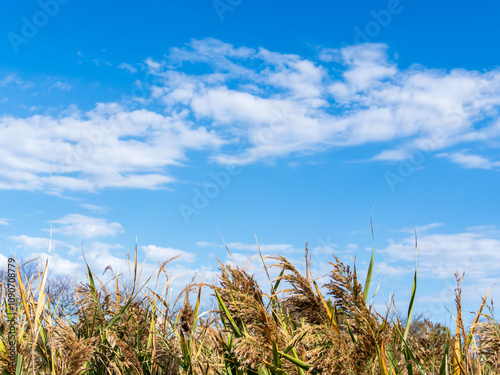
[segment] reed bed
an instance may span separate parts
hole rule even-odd
[[[121,276],[117,275],[105,286],[87,265],[87,281],[77,285],[71,312],[58,305],[48,291],[48,263],[30,279],[23,274],[23,265],[19,264],[16,273],[16,289],[17,311],[10,311],[4,283],[1,288],[3,307],[0,312],[0,374],[110,375],[114,374],[147,375],[174,374],[277,375],[296,374],[363,374],[402,375],[425,374],[480,375],[500,373],[500,326],[495,320],[486,295],[478,308],[473,324],[465,327],[461,301],[463,277],[457,274],[455,325],[451,328],[424,320],[412,321],[417,279],[416,269],[407,315],[403,319],[391,313],[394,307],[393,300],[384,313],[379,313],[369,304],[371,276],[374,264],[373,255],[364,284],[358,278],[355,265],[349,266],[333,257],[327,283],[320,286],[312,276],[306,247],[306,270],[302,273],[283,256],[258,256],[269,279],[269,285],[263,288],[244,267],[219,263],[218,280],[212,283],[191,281],[175,299],[167,292],[173,280],[166,272],[166,266],[176,258],[170,259],[161,264],[156,275],[156,286],[161,278],[165,285],[160,292],[147,287],[151,279],[141,282],[142,271],[137,268],[137,247],[133,263],[133,275],[125,287],[118,284]],[[16,315],[16,362],[9,362],[7,318]],[[201,294],[210,295],[217,309],[201,312]],[[271,268],[276,268],[280,276],[273,279],[269,277]]]

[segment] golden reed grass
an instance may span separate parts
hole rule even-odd
[[[387,311],[380,315],[368,302],[373,256],[364,286],[358,279],[355,264],[352,268],[333,257],[328,282],[320,287],[312,277],[306,245],[306,270],[303,274],[283,256],[266,257],[259,255],[270,284],[266,292],[245,268],[219,263],[218,281],[211,284],[192,280],[174,300],[169,292],[173,279],[166,273],[166,266],[176,258],[169,259],[159,266],[156,283],[164,276],[165,282],[161,292],[147,288],[149,280],[141,282],[142,270],[138,269],[136,248],[133,266],[133,277],[124,288],[119,285],[119,275],[114,276],[111,284],[104,285],[88,267],[87,282],[76,285],[74,302],[70,307],[72,314],[55,302],[48,287],[48,263],[31,277],[25,277],[21,263],[17,270],[17,312],[10,311],[6,303],[5,284],[1,286],[2,308],[0,312],[0,374],[98,375],[125,374],[157,375],[164,374],[284,375],[289,374],[367,374],[400,375],[427,374],[480,375],[500,373],[500,327],[491,314],[483,312],[488,305],[486,295],[470,327],[464,327],[461,298],[463,278],[457,277],[456,302],[456,325],[453,329],[425,320],[411,321],[417,280],[416,273],[407,317],[403,320]],[[9,362],[6,319],[13,313],[17,316],[16,363]],[[200,311],[202,293],[210,294],[217,308],[212,311]],[[278,268],[279,276],[273,280],[269,277],[269,267]]]

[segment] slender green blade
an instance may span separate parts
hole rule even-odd
[[[90,267],[87,265],[89,280],[89,281],[91,292],[92,297],[95,303],[98,305],[100,311],[100,303],[97,296],[97,291]]]
[[[289,354],[284,353],[280,353],[280,355],[281,355],[289,361],[293,363],[301,368],[305,370],[307,370],[312,366],[307,363],[299,359],[289,355]]]
[[[374,234],[373,227],[372,218],[370,218],[371,229],[373,245],[371,259],[368,270],[366,278],[365,285],[363,293],[363,296],[366,303],[368,300],[369,292],[371,281],[372,274],[374,261],[374,253],[375,249],[374,244]]]
[[[408,312],[408,316],[406,325],[403,337],[406,341],[408,335],[411,323],[411,320],[413,309],[415,299],[417,284],[417,271],[415,270],[411,296]]]
[[[194,311],[194,321],[192,330],[193,334],[197,327],[199,318],[199,311],[201,299],[201,295],[202,287],[200,284],[199,292],[198,293],[197,300]],[[203,284],[203,281],[202,282]]]
[[[243,336],[241,332],[233,318],[230,313],[217,290],[215,290],[216,296],[218,300],[220,306],[224,312],[224,314],[229,321],[230,324],[233,331],[237,337],[241,337]]]
[[[449,350],[449,346],[450,344],[448,339],[446,342],[446,346],[445,351],[441,365],[439,374],[442,375],[447,375],[447,359]]]
[[[281,271],[278,279],[273,287],[274,292],[276,292],[277,291],[281,281],[281,277],[284,275],[285,269],[281,269],[283,270]]]
[[[410,355],[408,347],[405,346],[403,350],[404,356],[407,363],[406,368],[407,366],[408,375],[413,375],[413,367],[411,361],[411,355]]]
[[[298,343],[306,336],[307,332],[308,331],[305,331],[298,337],[294,340],[293,341],[284,351],[285,355],[286,354],[291,350],[294,349],[295,345]]]
[[[412,360],[415,364],[421,375],[428,375],[417,360],[413,352],[409,346],[406,340],[404,339],[403,334],[399,329],[397,325],[396,327],[395,325],[396,331],[401,338],[403,342],[403,350],[405,358],[408,361]],[[407,366],[410,375],[413,374],[413,372],[411,368]],[[408,365],[411,366],[411,364],[409,361]],[[411,374],[410,373],[411,370]]]
[[[20,354],[18,354],[17,359],[15,374],[18,375],[22,375],[23,373],[23,368],[22,370],[23,364],[23,359]]]
[[[403,337],[405,341],[406,340],[408,335],[411,323],[411,320],[415,298],[417,286],[417,237],[415,228],[414,227],[415,233],[415,270],[413,283],[410,302],[408,310],[408,314],[407,321]]]
[[[288,375],[290,374],[277,367],[269,363],[266,363],[267,367],[275,374],[280,375]]]
[[[281,368],[281,361],[276,344],[276,343],[273,339],[272,344],[273,354],[273,358],[274,366]]]

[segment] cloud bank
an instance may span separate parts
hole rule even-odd
[[[500,135],[498,109],[500,102],[500,70],[494,69],[479,72],[462,69],[441,70],[415,65],[401,69],[390,57],[387,44],[365,44],[336,49],[321,49],[316,59],[275,52],[262,48],[236,47],[214,39],[194,40],[182,48],[172,48],[163,60],[145,60],[146,80],[136,82],[137,93],[126,103],[96,103],[94,110],[84,112],[74,107],[55,115],[36,115],[23,118],[8,116],[0,117],[0,189],[44,190],[55,193],[66,191],[95,191],[107,188],[160,189],[176,181],[174,168],[186,165],[190,152],[203,152],[203,156],[214,163],[243,165],[335,149],[372,144],[379,146],[370,161],[384,162],[405,159],[415,150],[440,151],[439,156],[466,168],[498,169],[499,163],[474,151],[452,150],[467,144],[494,147]],[[15,74],[0,79],[0,86],[16,85],[25,91],[31,86]]]

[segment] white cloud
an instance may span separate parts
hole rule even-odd
[[[113,278],[111,271],[104,273],[107,267],[110,266],[114,275],[120,274],[120,284],[133,281],[134,265],[134,257],[133,250],[127,260],[127,250],[122,245],[114,243],[95,242],[83,243],[84,256],[91,270],[98,277],[94,280],[100,286],[98,279],[105,284]],[[24,253],[23,260],[39,258],[39,265],[43,268],[45,259],[49,258],[49,271],[51,276],[60,275],[75,275],[77,283],[87,281],[87,270],[79,248],[77,257],[63,257],[58,250],[67,244],[61,241],[53,241],[52,250],[48,256],[48,238],[33,238],[26,236],[17,236],[10,239],[26,245]],[[186,287],[186,280],[197,274],[199,282],[203,276],[206,283],[215,280],[215,273],[210,265],[191,268],[184,266],[182,260],[187,260],[186,256],[167,265],[165,271],[175,279],[170,285],[170,291],[174,299]],[[152,262],[148,257],[144,258],[139,251],[138,264],[138,279],[141,272],[139,283],[142,287],[147,279],[152,276],[148,284],[151,289],[161,292],[166,280],[161,276],[157,288],[155,288],[156,279],[159,269],[157,262]],[[146,246],[146,251],[152,251],[154,255],[160,253],[156,250],[165,251],[169,248],[161,248],[154,246]],[[0,266],[6,266],[8,258],[0,253]],[[195,255],[184,252],[192,261]],[[106,285],[110,289],[114,289],[114,282]],[[204,297],[205,303],[209,303],[208,297]],[[29,250],[37,250],[31,253]],[[20,251],[17,251],[19,257]],[[157,259],[161,261],[166,259]]]
[[[349,244],[348,247],[349,250],[351,251],[355,251],[360,247],[356,244]]]
[[[335,250],[333,246],[325,245],[323,246],[319,246],[315,247],[310,250],[310,253],[316,256],[327,256],[333,254],[331,253],[335,253]]]
[[[82,114],[77,110],[58,118],[38,115],[26,118],[0,117],[0,159],[2,163],[0,170],[0,189],[11,189],[61,191],[65,190],[84,191],[93,191],[109,187],[128,188],[158,189],[175,180],[165,172],[165,167],[182,165],[187,151],[218,147],[223,143],[216,134],[201,126],[196,127],[181,114],[173,114],[167,117],[147,110],[128,112],[116,105],[99,105],[92,111]]]
[[[446,158],[454,163],[459,165],[464,168],[471,169],[496,169],[500,168],[500,161],[493,161],[488,158],[479,155],[468,153],[466,150],[461,152],[445,153],[441,153],[435,156]]]
[[[60,224],[52,229],[54,233],[60,233],[65,236],[72,237],[70,236],[90,238],[102,236],[113,236],[124,232],[122,225],[116,222],[109,222],[105,219],[86,216],[78,214],[68,214],[60,219],[52,221],[53,224]]]
[[[470,279],[478,280],[498,274],[500,270],[500,236],[494,236],[492,232],[486,233],[479,231],[467,231],[462,233],[450,234],[427,234],[418,237],[418,267],[420,276],[439,279],[452,277],[456,270],[460,272],[466,269]],[[410,266],[415,262],[415,239],[412,235],[400,241],[389,240],[390,244],[385,248],[378,251],[384,256],[384,262],[401,268],[405,263]],[[387,273],[385,269],[380,272]]]
[[[91,59],[95,66],[100,67],[103,65],[106,66],[113,66],[113,64],[106,60],[102,59]]]
[[[19,243],[22,246],[28,247],[28,248],[48,250],[50,244],[50,240],[49,238],[39,237],[30,237],[26,235],[20,235],[18,236],[11,236],[10,239],[15,242]]]
[[[241,250],[253,252],[258,253],[259,247],[262,253],[276,253],[280,254],[293,253],[298,251],[292,245],[288,244],[259,244],[259,246],[256,244],[247,244],[239,242],[234,242],[226,244],[230,251],[237,250]]]
[[[15,236],[10,236],[8,239],[18,244],[17,248],[24,250],[34,250],[38,252],[47,252],[49,248],[53,251],[58,251],[63,250],[69,254],[74,254],[79,250],[74,246],[61,240],[51,239],[47,237],[33,237],[25,235],[19,235]]]
[[[499,237],[500,235],[500,229],[493,225],[477,225],[475,226],[468,227],[467,226],[466,231],[479,234],[484,236],[488,236]]]
[[[200,247],[213,247],[220,246],[212,242],[203,241],[199,241],[195,243],[197,244],[196,245]]]
[[[464,69],[438,70],[415,65],[403,69],[389,58],[387,45],[365,44],[320,52],[320,59],[244,47],[237,47],[211,38],[192,41],[182,48],[172,48],[164,60],[147,60],[142,64],[152,79],[136,84],[147,93],[144,97],[135,96],[135,105],[142,109],[134,110],[113,103],[99,104],[86,114],[74,107],[56,116],[0,117],[0,189],[96,191],[107,188],[161,189],[176,179],[166,168],[184,165],[190,151],[203,150],[207,159],[220,163],[242,165],[294,155],[309,154],[331,149],[378,143],[380,149],[367,161],[399,161],[416,150],[435,151],[464,167],[496,169],[500,163],[472,153],[447,153],[447,148],[465,143],[472,145],[500,138],[500,69],[473,71]],[[0,81],[1,86],[16,85],[27,88],[30,84],[10,74]],[[204,65],[203,73],[196,74],[185,65]],[[133,71],[129,65],[121,63],[120,68]]]
[[[99,242],[94,241],[87,245],[84,245],[83,249],[85,258],[88,263],[91,270],[99,274],[105,271],[106,267],[111,266],[115,275],[119,272],[122,273],[128,272],[131,266],[131,270],[133,273],[133,252],[131,260],[127,260],[125,252],[122,245],[118,244],[115,244]]]
[[[1,218],[0,219],[0,225],[2,225],[6,226],[10,225],[10,223],[11,219]]]
[[[8,266],[8,259],[10,259],[2,254],[0,254],[0,266],[4,269],[6,269]]]
[[[108,266],[110,266],[115,276],[118,272],[127,278],[131,276],[133,277],[134,267],[134,255],[133,251],[125,250],[122,245],[114,243],[106,243],[95,241],[87,245],[84,245],[84,252],[85,258],[89,265],[91,271],[99,275],[103,274]],[[158,265],[154,263],[149,263],[144,259],[138,258],[138,273],[142,270],[141,283],[151,275],[158,272]],[[130,259],[127,259],[127,252],[129,252]],[[102,280],[106,280],[105,276]]]
[[[380,82],[395,76],[398,72],[395,64],[389,62],[387,56],[387,46],[382,44],[367,44],[343,48],[332,53],[337,54],[335,60],[345,65],[348,68],[343,72],[344,81],[338,81],[333,83],[329,86],[329,90],[337,100],[344,100],[351,101],[353,96],[374,86],[378,86]]]
[[[18,89],[24,90],[32,88],[34,86],[32,82],[26,81],[22,79],[15,73],[7,74],[4,78],[0,79],[0,87],[7,87],[12,86]]]
[[[102,213],[100,214],[107,212],[108,208],[97,205],[91,204],[82,203],[80,206],[91,211],[95,213]]]
[[[58,81],[56,82],[50,86],[48,90],[49,92],[55,89],[62,91],[70,91],[73,89],[72,85],[66,82],[60,81]]]
[[[121,69],[125,70],[131,73],[136,73],[137,71],[137,69],[133,66],[129,64],[125,63],[123,63],[119,65],[118,68]]]
[[[48,269],[51,275],[64,275],[73,276],[83,268],[81,263],[73,262],[60,256],[59,254],[38,253],[34,253],[29,256],[29,259],[34,259],[39,258],[40,264],[40,268],[43,268],[45,262],[48,257]]]
[[[496,70],[480,72],[455,69],[448,71],[427,69],[418,65],[402,70],[388,58],[386,44],[368,44],[323,51],[321,63],[294,55],[287,55],[260,49],[237,48],[213,39],[193,41],[185,48],[172,50],[166,61],[157,62],[151,72],[164,80],[162,85],[156,85],[153,92],[170,108],[180,105],[190,111],[198,118],[220,127],[220,131],[236,137],[235,142],[245,145],[237,151],[226,151],[215,155],[214,160],[223,163],[249,164],[259,160],[286,156],[298,152],[316,152],[332,147],[343,147],[391,140],[399,144],[396,148],[383,150],[371,160],[400,160],[416,149],[439,150],[464,141],[482,141],[500,134],[500,126],[497,121],[500,102],[500,72]],[[186,61],[205,63],[211,67],[213,73],[198,75],[182,73],[181,64]],[[490,125],[475,129],[475,125],[485,121]],[[335,71],[325,62],[335,61]],[[160,68],[166,66],[170,68],[162,73]]]
[[[293,245],[289,244],[261,244],[257,245],[257,243],[253,244],[248,244],[240,242],[231,242],[226,244],[230,252],[231,251],[246,251],[251,252],[258,253],[259,247],[262,253],[270,254],[275,255],[276,253],[280,254],[284,254],[295,253],[304,250],[295,249]],[[213,247],[224,248],[226,245],[220,245],[212,242],[200,241],[195,244],[200,247]]]
[[[84,246],[84,253],[91,270],[98,275],[103,282],[111,279],[111,273],[102,274],[109,265],[112,268],[114,275],[120,273],[120,280],[132,280],[134,271],[134,255],[132,250],[130,253],[130,260],[127,260],[126,254],[127,250],[120,245],[116,244],[97,242],[93,242]],[[187,276],[189,275],[189,281],[196,273],[198,276],[198,280],[201,281],[201,277],[205,276],[205,281],[213,281],[215,274],[210,266],[186,267],[181,263],[186,260],[185,256],[166,265],[165,271],[175,279],[171,286],[174,299],[186,285]],[[163,255],[169,256],[170,252],[168,248],[161,248],[154,246],[144,246],[156,259],[141,256],[141,252],[138,253],[138,276],[142,269],[140,283],[141,287],[151,275],[152,277],[148,286],[154,290],[159,268],[157,261],[162,262],[165,258],[157,257],[163,250]],[[161,275],[157,290],[161,291],[164,284],[164,277]],[[173,253],[178,251],[174,248]],[[82,271],[81,277],[85,276]],[[160,249],[160,253],[155,250]],[[190,255],[193,260],[194,255]]]
[[[432,223],[427,225],[421,226],[415,226],[415,228],[411,227],[412,228],[408,227],[401,229],[401,232],[406,233],[414,233],[416,230],[417,235],[429,231],[429,230],[443,226],[443,224],[441,223]]]
[[[148,245],[146,246],[141,246],[141,250],[143,250],[148,258],[155,260],[159,262],[162,262],[170,258],[180,255],[180,261],[194,262],[196,258],[196,254],[176,249],[169,247],[160,247],[153,245]]]

